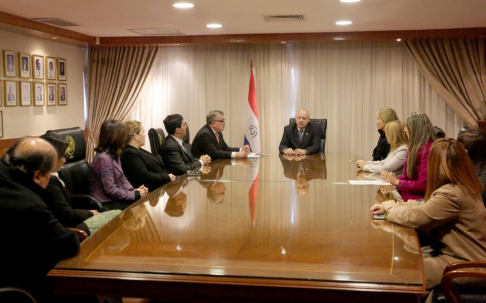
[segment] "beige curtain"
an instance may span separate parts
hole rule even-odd
[[[375,123],[377,111],[385,106],[394,108],[402,120],[412,111],[424,111],[431,119],[433,124],[443,129],[448,136],[455,138],[463,123],[432,88],[403,44],[395,41],[355,42],[338,41],[322,43],[173,46],[162,47],[151,77],[141,93],[130,117],[143,123],[147,132],[151,127],[164,129],[163,120],[169,114],[180,113],[188,124],[192,140],[197,131],[204,125],[207,112],[213,109],[223,110],[227,122],[224,137],[229,146],[243,146],[250,73],[250,60],[253,59],[255,68],[255,82],[258,105],[262,152],[267,153],[277,153],[284,127],[299,108],[307,108],[312,118],[328,118],[326,153],[352,153],[369,160],[379,137]],[[147,138],[146,149],[151,149]]]
[[[92,160],[101,125],[106,119],[116,119],[121,120],[125,119],[132,109],[155,61],[159,48],[154,46],[138,46],[132,47],[119,46],[115,47],[90,47],[88,57],[88,73],[87,77],[88,113],[86,128],[88,132],[87,157],[88,161]]]
[[[486,75],[485,52],[485,38],[476,38],[474,39],[410,40],[405,42],[407,47],[423,73],[433,88],[449,106],[456,113],[471,127],[477,126],[476,120],[486,120]]]

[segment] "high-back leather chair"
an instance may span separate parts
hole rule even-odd
[[[48,133],[51,132],[56,134],[65,140],[68,146],[66,153],[66,162],[61,169],[58,176],[64,181],[66,187],[73,196],[73,197],[78,198],[82,197],[89,200],[91,204],[95,204],[96,208],[101,208],[101,203],[93,197],[89,196],[90,191],[89,188],[89,182],[91,174],[90,166],[85,158],[86,156],[86,143],[83,130],[79,127],[72,128],[53,130],[49,130]]]
[[[310,123],[315,127],[319,128],[321,133],[321,141],[320,152],[325,152],[326,137],[327,127],[327,119],[310,119]],[[289,125],[293,125],[296,123],[294,117],[289,119]]]
[[[32,295],[28,292],[23,289],[15,287],[3,287],[1,288],[0,289],[0,302],[5,302],[26,303],[36,303],[36,301]]]
[[[151,128],[148,133],[150,144],[152,154],[157,155],[159,155],[161,146],[163,143],[165,139],[165,135],[164,131],[160,128],[154,129],[156,128]]]
[[[445,133],[442,129],[436,126],[434,126],[434,132],[437,138],[437,139],[444,138],[446,134]]]
[[[184,136],[183,141],[184,142],[189,145],[189,148],[191,148],[190,137],[189,127],[187,123],[186,124],[187,126],[185,138]]]
[[[468,262],[461,262],[449,264],[444,271],[440,286],[437,287],[434,291],[433,302],[437,303],[444,302],[453,303],[462,302],[466,303],[473,302],[486,302],[486,262],[480,262],[470,261]],[[472,278],[477,279],[473,282],[471,281],[467,284],[455,284],[454,279],[458,281],[462,278]]]

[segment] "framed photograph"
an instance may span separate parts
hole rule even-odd
[[[46,57],[46,79],[49,80],[56,80],[56,58],[52,57]]]
[[[31,106],[32,104],[32,91],[31,82],[20,81],[20,105],[23,106]]]
[[[3,113],[4,112],[0,111],[0,138],[4,137],[3,136]]]
[[[17,77],[17,75],[16,70],[17,72],[16,63],[16,52],[12,51],[4,50],[3,52],[3,56],[4,76],[7,77],[13,77],[11,78]]]
[[[55,106],[56,104],[57,99],[56,92],[56,84],[54,83],[47,83],[46,86],[47,105],[48,106]]]
[[[44,87],[44,83],[40,82],[33,82],[33,90],[34,102],[34,106],[44,106],[45,104]]]
[[[59,58],[57,61],[58,63],[58,77],[57,79],[61,81],[66,81],[67,79],[67,61],[68,60]]]
[[[68,100],[67,96],[68,96],[67,84],[58,84],[58,86],[59,92],[58,90],[59,98],[59,105],[67,105]]]
[[[31,78],[31,73],[30,54],[23,53],[19,53],[19,70],[20,78]]]
[[[35,79],[44,79],[44,57],[42,56],[36,55],[32,55],[32,77]]]
[[[5,94],[4,98],[5,102],[5,106],[17,106],[18,104],[18,94],[17,81],[5,80],[4,83],[4,94]]]

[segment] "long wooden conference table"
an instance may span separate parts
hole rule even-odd
[[[201,176],[184,176],[139,200],[83,243],[78,254],[59,263],[49,274],[55,281],[56,293],[105,295],[166,300],[211,301],[295,301],[418,302],[425,289],[423,266],[419,243],[414,230],[387,222],[372,220],[369,211],[372,203],[393,197],[377,185],[351,186],[348,181],[357,179],[356,156],[349,154],[317,154],[307,156],[303,159],[290,159],[277,154],[251,160],[217,160],[204,169]]]

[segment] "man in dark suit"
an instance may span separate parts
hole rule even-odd
[[[208,113],[206,120],[207,124],[200,129],[196,135],[192,144],[192,154],[196,157],[206,154],[210,156],[212,160],[236,158],[246,158],[249,151],[249,146],[247,145],[240,148],[228,147],[224,140],[222,132],[225,127],[225,123],[224,112],[217,110],[213,110]]]
[[[302,109],[297,112],[296,118],[295,116],[296,124],[294,125],[288,125],[284,127],[284,132],[279,147],[279,152],[288,155],[297,155],[297,156],[316,153],[320,151],[321,137],[319,129],[310,124],[309,111]]]
[[[195,160],[188,145],[182,140],[187,132],[187,125],[184,121],[182,116],[178,114],[166,116],[163,122],[169,135],[162,144],[161,149],[164,161],[167,167],[168,171],[176,175],[182,175],[188,172],[187,171],[196,169],[211,162],[210,156],[206,155],[201,155],[199,160]]]
[[[46,278],[48,271],[62,259],[76,254],[79,249],[79,240],[74,232],[62,226],[55,218],[46,204],[53,197],[45,190],[57,161],[57,154],[53,147],[43,139],[26,137],[19,140],[5,152],[0,164],[0,227],[2,242],[2,249],[0,249],[0,287],[11,286],[20,287],[26,289],[34,295],[38,302],[53,302],[51,297],[52,286]]]

